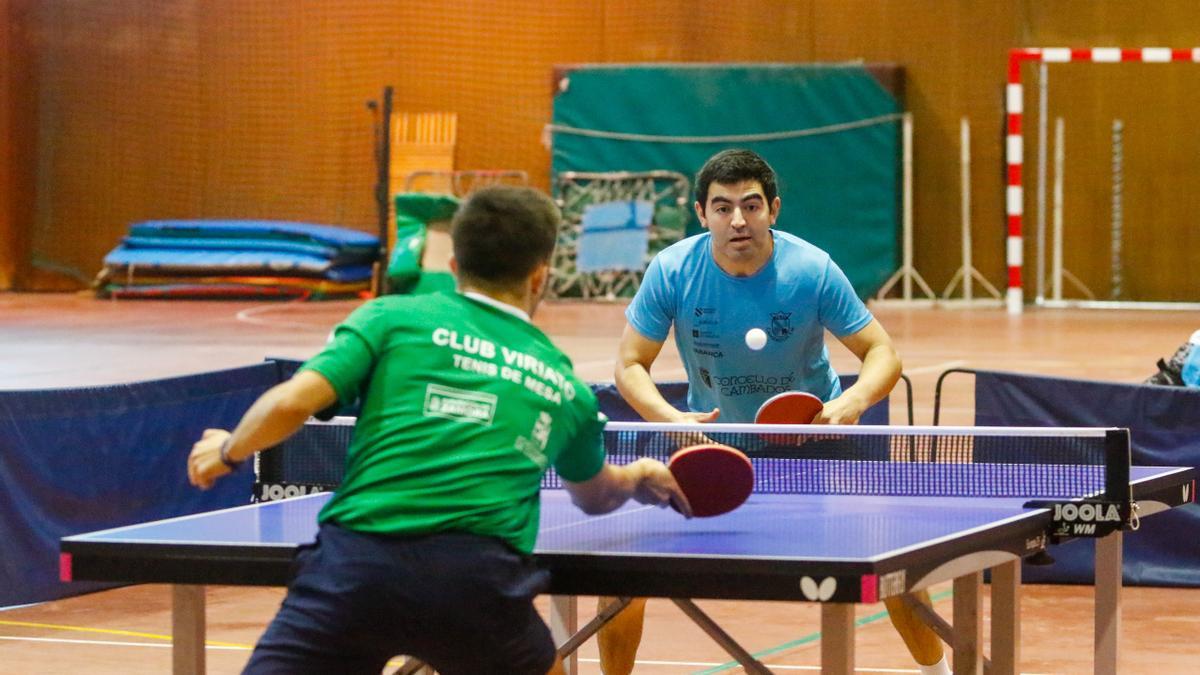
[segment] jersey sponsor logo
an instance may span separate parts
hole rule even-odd
[[[692,337],[697,339],[701,338],[708,339],[718,338],[719,337],[715,332],[706,330],[696,329],[692,329]]]
[[[792,312],[772,312],[769,328],[767,332],[770,337],[777,341],[785,341],[794,331],[790,318]]]
[[[737,375],[712,378],[721,396],[731,396],[757,394],[773,394],[791,390],[795,375],[773,376],[753,374],[749,375]]]
[[[713,386],[712,382],[711,375],[708,369],[704,368],[700,368],[700,376],[702,381],[705,385],[711,389]]]
[[[719,325],[720,321],[715,308],[696,307],[693,311],[695,325]]]
[[[708,356],[716,358],[722,358],[724,355],[722,351],[718,349],[703,349],[694,347],[693,350],[694,353],[700,355]]]
[[[548,443],[553,419],[549,413],[541,410],[529,437],[519,436],[515,442],[514,447],[531,460],[541,469],[545,469],[549,462],[545,454],[545,449]]]
[[[498,400],[497,396],[489,393],[468,391],[436,384],[427,384],[424,406],[424,416],[429,417],[439,417],[488,426],[492,424]]]

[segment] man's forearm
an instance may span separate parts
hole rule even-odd
[[[644,457],[629,464],[618,466],[607,463],[596,476],[582,483],[565,482],[566,487],[576,505],[586,513],[594,515],[607,513],[618,508],[631,498],[642,504],[665,506],[669,503],[677,504],[686,517],[692,517],[686,499],[668,468],[660,461]]]
[[[275,386],[263,394],[247,411],[229,439],[227,457],[234,461],[243,461],[257,452],[280,443],[298,431],[311,416],[337,399],[330,387],[328,392],[321,391],[321,383],[317,383],[314,391],[313,382],[304,382],[317,376],[303,373],[296,378]]]
[[[871,406],[888,396],[900,378],[901,370],[901,363],[894,349],[888,345],[879,345],[868,351],[863,360],[858,379],[846,392],[861,399],[864,404],[864,409]]]
[[[619,392],[626,402],[648,422],[681,422],[681,413],[663,397],[646,368],[636,362],[618,369],[614,379]]]

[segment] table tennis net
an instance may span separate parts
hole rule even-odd
[[[604,442],[609,462],[623,465],[646,456],[666,461],[677,449],[706,440],[742,449],[755,469],[756,493],[982,497],[1067,498],[1094,496],[1127,497],[1129,467],[1129,437],[1126,429],[1078,428],[819,426],[704,424],[701,438],[696,426],[612,422],[605,428]],[[295,487],[284,494],[285,486],[303,486],[302,491],[336,488],[345,473],[347,451],[353,436],[353,418],[336,418],[329,422],[311,422],[286,442],[256,457],[259,499],[302,494]],[[543,488],[560,488],[563,483],[551,467],[542,480]]]

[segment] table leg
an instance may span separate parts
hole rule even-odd
[[[844,603],[822,603],[821,608],[821,673],[828,675],[853,675],[855,668],[855,641],[854,604]]]
[[[770,670],[755,658],[739,644],[714,621],[689,599],[679,598],[672,598],[673,602],[701,629],[738,661],[749,675],[770,675]]]
[[[1123,552],[1123,532],[1117,531],[1095,541],[1095,594],[1094,672],[1099,675],[1116,675],[1119,654],[1120,622]]]
[[[983,661],[982,646],[983,642],[982,597],[981,589],[983,576],[983,572],[974,572],[953,579],[953,624],[955,635],[953,647],[953,672],[959,675],[983,673]]]
[[[550,627],[555,645],[562,645],[573,635],[578,631],[578,597],[553,595],[551,599],[550,614],[551,622]],[[578,671],[578,652],[572,651],[563,661],[565,675],[575,675]]]
[[[1020,607],[1021,561],[1018,559],[992,568],[991,573],[991,675],[1014,675],[1019,672],[1020,656]]]
[[[202,675],[206,671],[205,654],[205,635],[206,631],[205,606],[205,586],[178,584],[172,586],[172,646],[173,674],[178,675]]]

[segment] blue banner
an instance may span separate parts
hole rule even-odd
[[[1179,387],[1122,384],[976,370],[975,398],[976,424],[983,426],[1062,426],[1121,427],[1130,429],[1133,465],[1200,467],[1200,391]],[[1124,579],[1126,584],[1200,587],[1200,508],[1193,505],[1148,517],[1137,531],[1124,538]],[[1093,583],[1094,542],[1081,540],[1067,543],[1050,551],[1057,563],[1049,566],[1023,566],[1023,580],[1032,583]]]
[[[247,465],[206,492],[192,487],[186,479],[186,459],[193,444],[206,428],[231,428],[256,398],[279,381],[279,369],[271,362],[248,367],[156,381],[87,388],[0,392],[0,542],[0,606],[44,601],[108,586],[94,583],[64,583],[59,581],[59,539],[64,536],[249,503],[253,479],[252,467]]]

